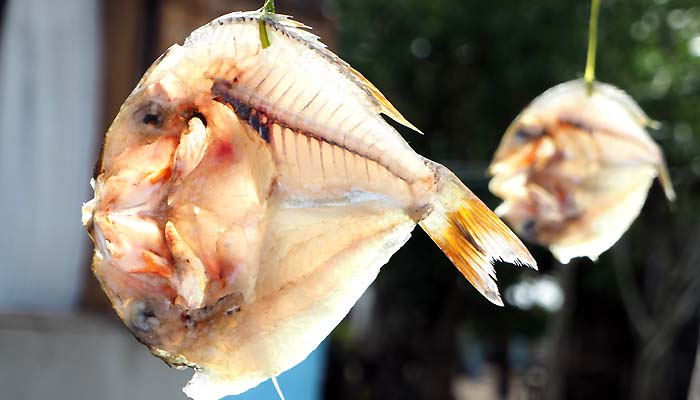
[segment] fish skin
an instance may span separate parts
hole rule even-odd
[[[548,247],[563,264],[576,257],[587,257],[593,260],[613,245],[626,231],[640,212],[654,178],[658,177],[668,199],[672,201],[675,197],[661,149],[651,138],[645,128],[655,124],[627,94],[611,85],[596,82],[589,97],[584,80],[575,80],[555,86],[539,96],[518,115],[506,132],[494,156],[488,172],[492,177],[489,186],[491,192],[504,200],[495,212],[504,219],[525,239]]]
[[[498,259],[535,268],[537,264],[516,236],[446,168],[415,153],[400,135],[380,117],[381,112],[412,129],[416,129],[362,75],[325,48],[304,25],[278,14],[265,17],[271,46],[263,50],[258,35],[259,11],[225,15],[196,30],[182,45],[173,45],[152,65],[123,104],[108,131],[93,187],[96,197],[83,205],[83,222],[95,244],[93,271],[120,318],[139,341],[174,368],[196,368],[195,376],[183,390],[194,399],[211,399],[241,393],[301,362],[343,318],[389,259],[408,239],[418,223],[483,295],[496,304],[501,304],[492,263]]]

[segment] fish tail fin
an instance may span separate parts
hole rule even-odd
[[[658,171],[659,180],[661,184],[668,201],[673,202],[676,200],[676,194],[674,190],[670,175],[665,160],[662,160],[659,166],[659,173]]]
[[[503,306],[498,290],[493,264],[497,259],[518,265],[525,265],[537,269],[536,262],[522,243],[510,229],[459,180],[453,173],[443,166],[436,164],[438,175],[437,199],[429,216],[420,222],[421,226],[471,284],[484,296],[494,304]]]

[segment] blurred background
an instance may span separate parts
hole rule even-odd
[[[288,399],[673,399],[700,398],[700,371],[694,372],[700,320],[700,110],[700,5],[697,0],[602,0],[597,77],[625,89],[662,127],[650,133],[665,151],[679,200],[670,207],[655,184],[640,216],[624,237],[595,263],[580,258],[563,267],[545,249],[529,245],[540,266],[540,273],[499,264],[497,271],[506,307],[495,308],[474,290],[421,230],[392,258],[368,292],[322,346],[304,363],[279,378]],[[80,204],[91,198],[89,179],[105,130],[142,73],[161,52],[199,26],[226,12],[259,8],[263,0],[0,0],[0,219],[2,226],[0,277],[0,399],[185,399],[180,389],[191,373],[171,370],[151,355],[119,324],[89,270],[90,243],[80,224]],[[486,168],[506,127],[527,103],[550,86],[582,76],[585,61],[589,5],[588,1],[438,0],[276,0],[277,10],[313,26],[324,42],[377,85],[403,114],[426,133],[424,137],[397,126],[416,151],[451,168],[493,209],[499,202],[487,191]],[[268,382],[239,399],[275,399],[272,385]]]

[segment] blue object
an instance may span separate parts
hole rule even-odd
[[[287,400],[320,400],[322,396],[323,383],[327,357],[327,339],[301,363],[277,377],[278,382],[284,395]],[[234,396],[227,396],[223,400],[275,400],[279,399],[278,395],[271,380],[267,380],[256,387],[242,394]]]

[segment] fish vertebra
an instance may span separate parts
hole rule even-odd
[[[95,197],[83,207],[83,220],[95,243],[93,270],[121,319],[138,339],[172,366],[196,368],[197,372],[184,391],[193,398],[212,399],[244,391],[302,361],[342,319],[391,256],[407,241],[416,223],[421,225],[476,288],[492,302],[500,304],[492,263],[496,259],[535,267],[535,262],[516,236],[446,168],[415,153],[395,130],[381,118],[380,112],[415,130],[370,82],[323,46],[303,25],[281,15],[267,15],[264,20],[271,45],[263,50],[258,34],[259,12],[228,14],[194,31],[182,46],[174,45],[149,69],[121,108],[106,136],[102,161],[94,183]]]
[[[590,95],[582,79],[561,84],[540,95],[519,115],[507,130],[488,170],[493,177],[489,185],[490,190],[505,201],[495,210],[521,235],[527,239],[549,247],[555,256],[564,263],[575,257],[588,257],[593,260],[613,245],[626,231],[640,212],[654,178],[658,176],[669,200],[673,200],[675,196],[660,148],[649,136],[645,128],[653,123],[629,95],[611,85],[595,82]]]

